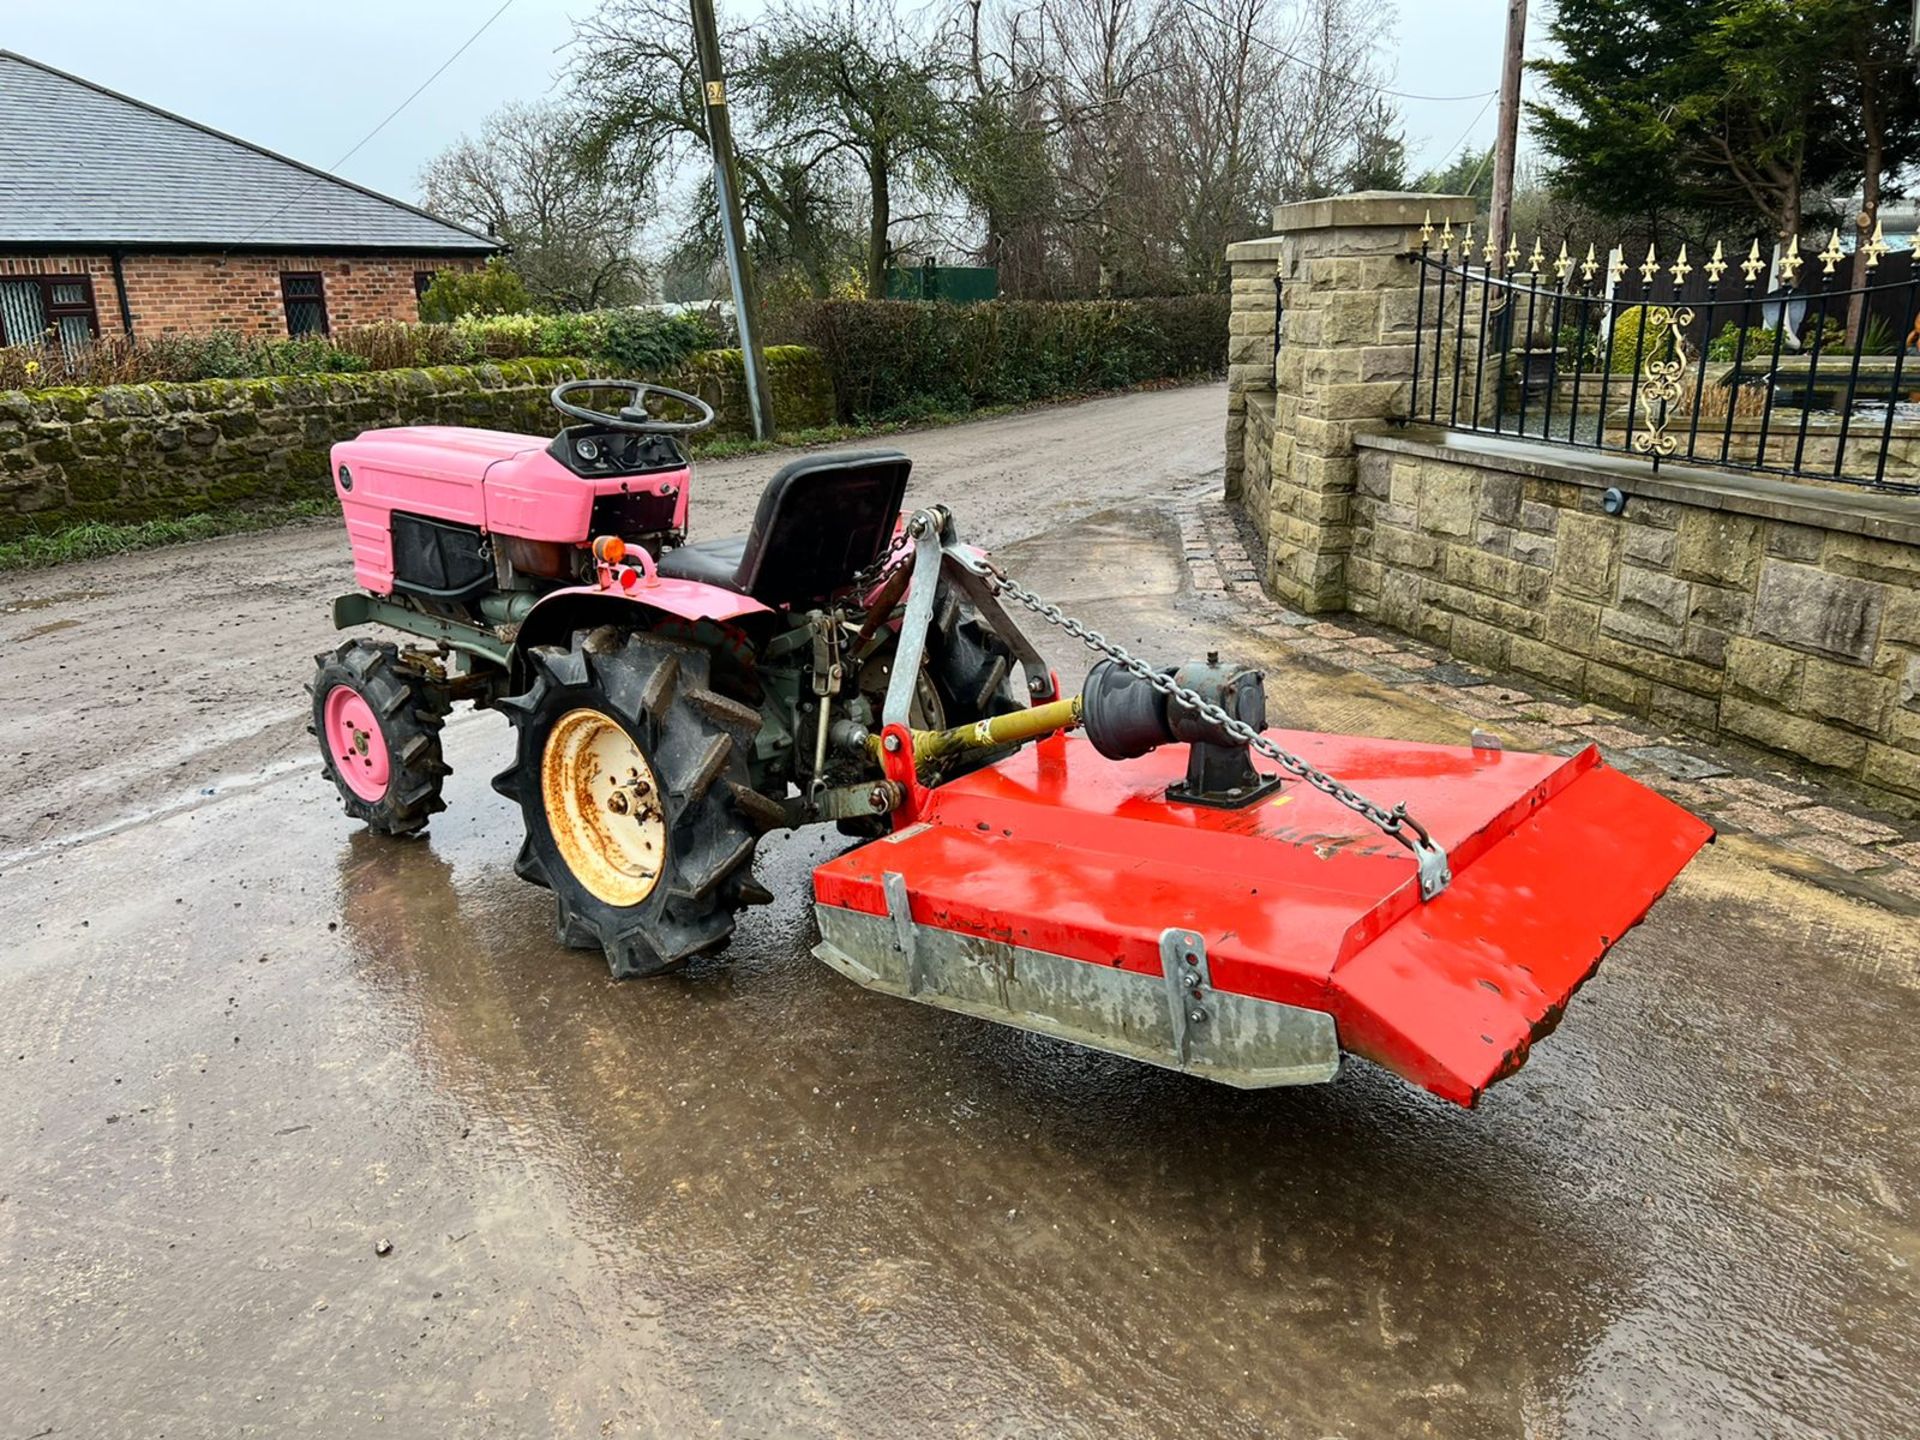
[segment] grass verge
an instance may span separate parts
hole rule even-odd
[[[338,515],[338,505],[331,496],[265,506],[211,511],[182,517],[131,523],[87,522],[0,543],[0,572],[40,568],[238,533],[275,528],[304,519]]]

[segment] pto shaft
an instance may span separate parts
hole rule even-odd
[[[967,725],[941,730],[912,732],[912,744],[916,768],[957,753],[973,750],[991,750],[1019,744],[1080,725],[1082,716],[1081,697],[1077,696],[1002,714]],[[877,761],[881,753],[882,739],[875,735],[868,743]]]

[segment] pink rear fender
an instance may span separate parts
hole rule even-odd
[[[581,586],[554,591],[541,599],[522,622],[514,643],[513,673],[523,675],[523,657],[529,648],[540,645],[568,645],[575,631],[610,624],[646,630],[674,621],[709,621],[730,626],[756,615],[774,613],[760,601],[722,588],[693,581],[657,577],[640,578],[632,588]]]

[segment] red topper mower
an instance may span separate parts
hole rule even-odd
[[[441,723],[455,699],[502,710],[518,732],[516,762],[493,781],[525,817],[517,873],[553,891],[560,940],[604,951],[615,976],[656,975],[727,944],[740,908],[771,898],[751,872],[756,843],[767,830],[830,821],[868,841],[815,870],[818,957],[859,985],[1243,1087],[1329,1081],[1349,1051],[1461,1105],[1518,1067],[1611,945],[1642,916],[1712,832],[1694,817],[1583,752],[1570,758],[1267,730],[1261,675],[1214,659],[1166,668],[1147,665],[1047,604],[961,540],[942,506],[901,514],[910,461],[892,450],[811,454],[774,474],[745,537],[688,542],[689,466],[677,440],[714,418],[698,397],[643,384],[593,381],[559,386],[553,404],[573,422],[551,440],[463,428],[376,429],[333,448],[332,465],[362,591],[334,601],[335,626],[386,625],[427,645],[355,639],[320,657],[312,689],[315,733],[349,814],[389,834],[416,832],[442,804]],[[1006,611],[1008,601],[1081,640],[1102,658],[1070,699]],[[583,409],[577,395],[623,391],[617,412]]]

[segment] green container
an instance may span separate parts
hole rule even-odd
[[[997,267],[940,266],[928,264],[917,267],[888,269],[886,280],[886,298],[897,300],[939,301],[964,304],[995,300],[999,292]]]

